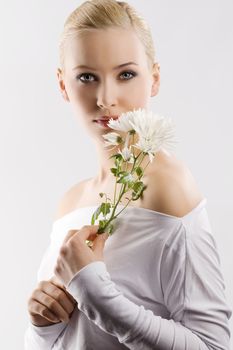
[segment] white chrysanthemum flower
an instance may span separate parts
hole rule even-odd
[[[119,117],[119,118],[114,120],[112,117],[108,123],[108,126],[113,129],[125,132],[127,132],[133,129],[131,124],[129,123],[132,121],[134,121],[135,116],[135,112],[133,111],[128,111],[130,112],[122,113]]]
[[[177,141],[174,136],[175,126],[171,118],[166,118],[162,116],[157,115],[152,112],[141,109],[142,110],[137,111],[137,117],[135,117],[133,123],[131,120],[130,122],[135,131],[138,133],[139,141],[133,146],[148,154],[151,163],[154,157],[154,154],[162,148],[171,150]]]
[[[109,132],[109,133],[102,135],[104,139],[108,140],[104,142],[104,143],[106,147],[111,146],[115,146],[120,144],[123,140],[121,136],[117,133],[113,132]]]
[[[128,147],[124,147],[121,152],[121,150],[119,150],[119,152],[122,156],[125,162],[126,160],[129,163],[133,163],[134,161],[134,157],[132,153],[131,152],[131,145],[128,149]]]
[[[128,142],[129,144],[130,135],[128,131],[127,133],[123,149],[118,151],[118,153],[122,155],[124,161],[127,161],[129,163],[133,163],[134,161],[134,157],[132,153],[131,152],[131,146],[128,147]]]

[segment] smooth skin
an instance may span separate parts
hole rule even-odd
[[[103,135],[111,130],[100,127],[94,120],[99,117],[113,115],[119,115],[124,112],[134,109],[148,107],[152,96],[158,94],[160,82],[159,65],[156,61],[151,70],[144,46],[138,38],[133,30],[126,30],[119,28],[107,28],[109,29],[99,30],[92,29],[78,37],[71,38],[66,45],[65,66],[63,70],[58,67],[57,74],[61,93],[66,102],[70,103],[79,121],[84,127],[90,135],[96,146],[100,169],[96,179],[99,185],[108,180],[113,181],[109,169],[114,166],[114,161],[108,159],[111,153],[103,147]],[[89,68],[76,68],[84,65]]]
[[[49,281],[40,281],[37,287],[33,292],[28,301],[28,310],[32,324],[36,326],[47,326],[61,322],[68,322],[77,304],[74,298],[67,292],[66,287],[77,272],[90,263],[94,261],[104,261],[103,254],[104,244],[109,235],[105,234],[97,235],[98,225],[87,225],[78,230],[69,230],[60,249],[60,253],[54,270],[55,274]],[[92,240],[93,244],[91,248],[86,245],[86,239]]]
[[[156,61],[150,70],[144,47],[133,30],[126,30],[119,28],[110,28],[103,30],[92,29],[80,36],[70,39],[66,45],[65,66],[57,69],[57,76],[61,94],[65,101],[70,103],[78,119],[88,132],[95,143],[99,164],[99,171],[95,177],[82,181],[75,185],[64,194],[59,204],[56,217],[57,220],[77,208],[100,203],[99,192],[106,192],[111,196],[115,179],[109,170],[115,164],[109,158],[111,154],[103,146],[103,134],[112,130],[102,128],[93,120],[105,115],[119,115],[134,108],[148,108],[151,97],[158,95],[160,83],[160,67]],[[40,282],[29,300],[28,309],[32,323],[39,326],[51,325],[62,320],[69,320],[76,305],[70,294],[66,291],[66,287],[76,273],[93,261],[103,260],[103,251],[106,240],[103,235],[96,236],[96,226],[83,226],[80,230],[72,230],[68,232],[60,249],[52,280]],[[160,150],[156,156],[156,160],[145,170],[144,181],[148,187],[143,198],[136,201],[135,205],[179,217],[183,216],[196,207],[203,197],[189,169],[171,153]],[[85,243],[86,239],[92,240],[94,244],[90,249]],[[76,68],[81,65],[89,66],[89,68]],[[52,315],[56,315],[57,319],[53,319]]]
[[[60,249],[60,251],[54,271],[56,276],[62,281],[66,287],[75,275],[83,268],[90,263],[96,261],[104,261],[103,252],[104,246],[106,241],[108,237],[108,233],[98,234],[97,235],[98,225],[85,225],[79,230],[70,230],[66,236],[64,241]],[[88,247],[86,243],[87,239],[92,241],[93,243],[92,247]]]
[[[65,64],[63,69],[57,68],[57,75],[61,94],[65,101],[70,103],[78,120],[85,128],[95,143],[99,165],[99,170],[95,177],[79,182],[66,192],[60,202],[56,218],[60,217],[79,207],[99,204],[99,192],[106,192],[113,200],[113,192],[115,179],[109,170],[114,164],[113,160],[109,159],[110,155],[116,151],[110,152],[103,147],[103,134],[112,130],[102,128],[92,120],[103,115],[116,115],[136,108],[148,108],[152,97],[158,94],[160,86],[160,64],[156,61],[151,68],[143,45],[133,30],[127,30],[120,28],[109,28],[103,30],[92,29],[80,36],[75,37],[69,40],[66,46]],[[144,182],[148,187],[144,194],[144,198],[130,204],[176,216],[181,217],[193,209],[203,198],[195,180],[187,166],[173,154],[161,149],[156,155],[155,160],[146,169],[144,175]],[[146,156],[141,166],[144,167],[148,161]],[[118,66],[131,62],[123,67]],[[79,67],[84,65],[89,68]]]
[[[77,303],[73,297],[67,292],[65,288],[54,275],[50,280],[46,281],[40,281],[36,289],[32,293],[28,301],[28,310],[31,321],[33,325],[38,326],[47,326],[52,325],[56,323],[63,322],[68,322],[70,318]]]
[[[79,37],[69,40],[66,50],[65,70],[57,69],[57,75],[61,92],[64,99],[70,103],[79,119],[87,129],[95,141],[100,158],[101,169],[97,180],[99,186],[104,181],[109,179],[109,172],[110,164],[108,160],[109,153],[104,151],[102,134],[109,131],[99,127],[93,120],[104,115],[118,115],[122,112],[130,110],[132,107],[137,108],[145,106],[148,102],[151,94],[156,95],[159,83],[158,67],[155,63],[153,75],[148,66],[147,57],[143,46],[133,31],[117,29],[92,30]],[[33,325],[44,326],[68,320],[73,311],[70,302],[72,298],[66,290],[65,286],[80,269],[93,261],[103,259],[103,250],[105,241],[103,235],[92,237],[92,228],[85,227],[78,231],[69,233],[66,238],[71,238],[62,245],[54,271],[53,281],[41,281],[33,292],[28,302],[28,311]],[[87,71],[94,75],[83,75],[79,80],[76,75],[87,72],[85,68],[73,69],[78,65],[85,65],[96,69]],[[91,236],[94,244],[90,249],[85,243],[85,239],[91,240]],[[131,61],[135,63],[119,68],[115,67]],[[92,80],[86,84],[82,80]],[[153,81],[157,82],[153,88]],[[55,314],[58,319],[53,319]]]

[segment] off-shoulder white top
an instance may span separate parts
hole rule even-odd
[[[215,240],[211,232],[211,228],[206,208],[206,197],[193,210],[183,217],[177,217],[143,208],[128,207],[118,216],[116,230],[106,241],[104,249],[104,261],[98,261],[88,264],[75,275],[67,286],[68,292],[77,300],[78,304],[68,324],[63,322],[45,327],[37,327],[29,322],[25,335],[25,350],[47,350],[51,349],[68,350],[117,350],[121,349],[146,350],[152,349],[165,350],[185,350],[230,349],[230,333],[228,321],[232,313],[226,301],[224,280],[221,271],[220,261]],[[97,206],[89,206],[72,211],[53,223],[50,244],[44,255],[38,271],[38,281],[51,278],[54,274],[54,269],[60,247],[69,229],[78,229],[85,225],[90,225],[91,216]]]

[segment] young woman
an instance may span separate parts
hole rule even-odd
[[[95,0],[85,2],[70,15],[65,24],[60,45],[60,67],[57,72],[60,90],[64,99],[71,103],[78,118],[87,129],[96,146],[99,162],[99,170],[96,175],[77,184],[67,191],[61,201],[51,235],[51,243],[44,256],[38,274],[38,284],[28,301],[30,320],[25,336],[25,349],[32,350],[40,349],[95,350],[133,349],[186,350],[229,349],[230,333],[228,323],[231,313],[224,294],[224,283],[215,241],[212,235],[206,208],[206,199],[201,193],[189,169],[171,153],[162,149],[157,153],[156,158],[146,169],[144,179],[147,187],[142,198],[132,203],[121,215],[121,224],[109,238],[104,234],[96,236],[97,226],[89,224],[92,213],[101,201],[99,193],[104,192],[111,196],[113,192],[115,179],[109,169],[114,165],[110,155],[116,150],[105,150],[103,135],[111,130],[106,123],[110,117],[116,118],[123,112],[139,108],[148,108],[151,97],[158,95],[160,80],[160,67],[156,61],[150,30],[142,18],[126,3],[113,0]],[[94,241],[91,248],[86,245],[86,239]]]

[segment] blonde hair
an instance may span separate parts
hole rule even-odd
[[[152,68],[153,64],[155,61],[155,52],[154,45],[150,29],[146,22],[136,11],[132,6],[125,2],[113,0],[89,0],[91,1],[86,1],[73,11],[68,17],[65,22],[63,31],[60,37],[59,48],[59,54],[60,64],[63,70],[64,69],[65,55],[65,45],[68,39],[71,37],[81,34],[90,29],[101,29],[109,27],[118,27],[126,29],[133,28],[141,41],[145,48],[145,52],[148,58],[149,67]]]

